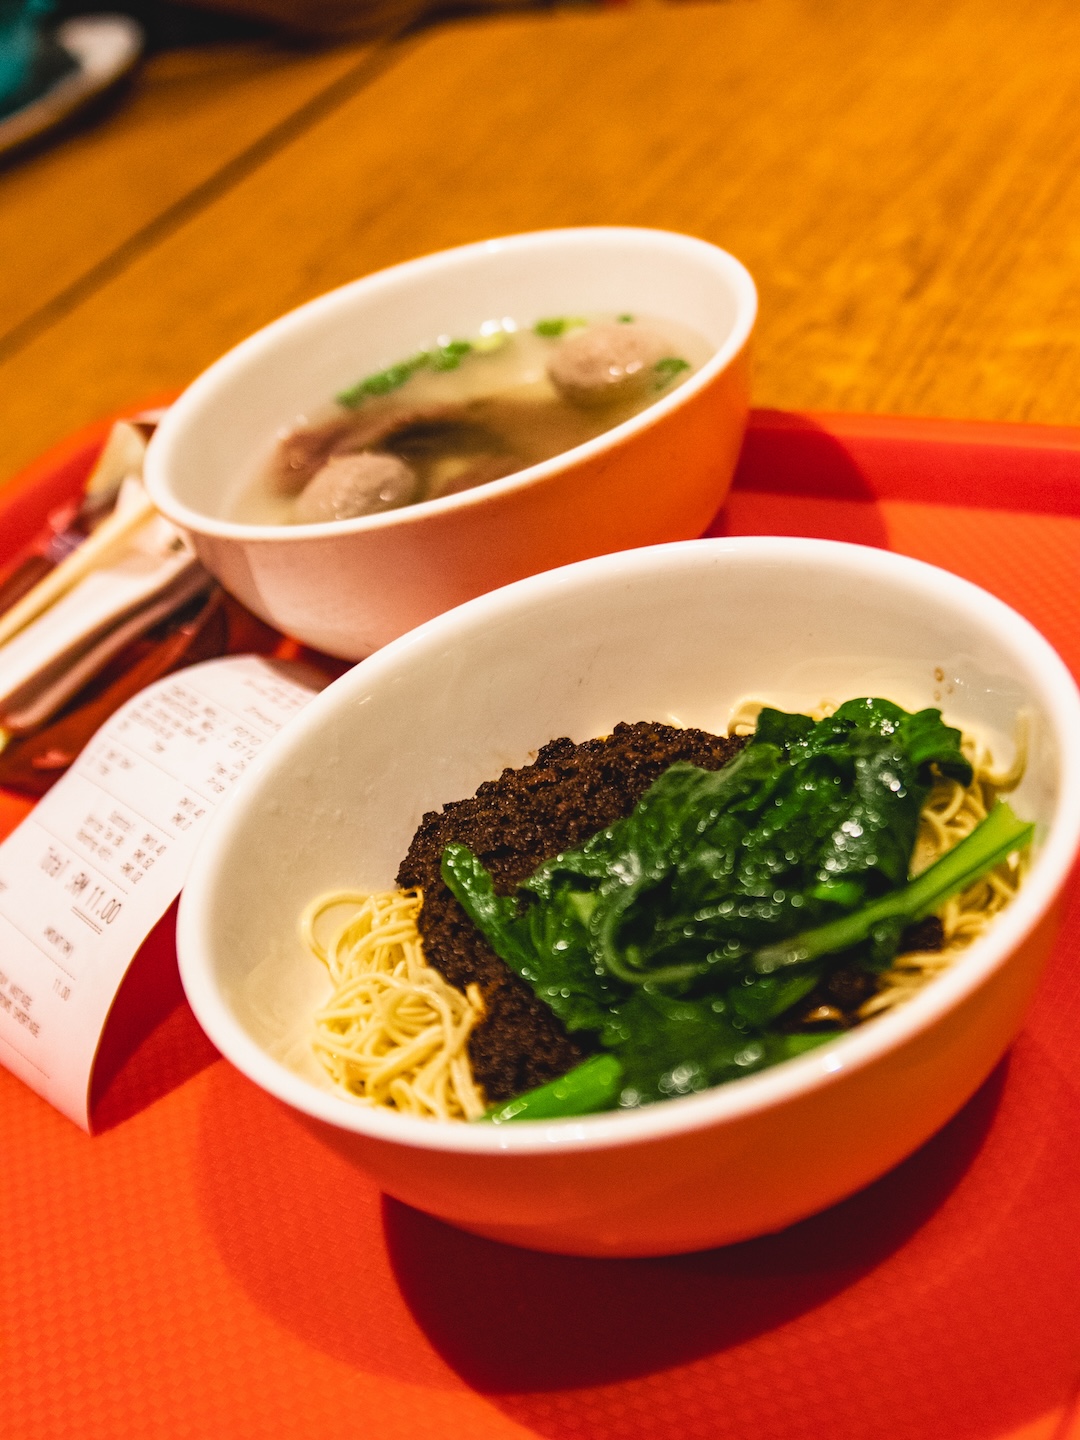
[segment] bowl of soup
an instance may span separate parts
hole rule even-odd
[[[1063,662],[1026,620],[980,588],[899,554],[825,541],[757,536],[641,548],[529,578],[440,616],[362,662],[312,701],[215,820],[186,883],[177,929],[181,975],[194,1012],[224,1056],[390,1194],[465,1229],[536,1249],[592,1255],[652,1255],[710,1247],[778,1229],[853,1193],[911,1154],[974,1095],[1018,1032],[1053,936],[1061,893],[1080,841],[1080,696]],[[899,852],[889,811],[925,822],[931,854]],[[796,893],[787,872],[807,832],[824,848]],[[463,874],[480,904],[450,913],[438,886]],[[350,977],[350,951],[386,945],[388,963]],[[759,929],[747,968],[738,942],[772,910],[781,944]],[[424,954],[408,956],[408,922],[418,907]],[[595,970],[579,963],[583,925],[598,944]],[[334,906],[352,928],[335,939]],[[440,1069],[440,1026],[452,1045]],[[392,929],[370,923],[373,903]],[[765,859],[768,883],[747,862]],[[522,964],[519,941],[538,942]]]
[[[146,484],[157,507],[189,534],[204,565],[245,605],[281,630],[333,655],[356,660],[448,608],[530,574],[603,553],[698,536],[725,501],[747,417],[749,348],[757,297],[748,271],[727,252],[693,237],[645,229],[600,227],[541,232],[487,241],[408,262],[346,285],[277,320],[229,352],[191,385],[165,415],[146,456]]]

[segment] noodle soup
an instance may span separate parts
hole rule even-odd
[[[678,387],[709,359],[713,349],[701,334],[673,320],[626,314],[547,318],[521,328],[512,318],[489,322],[470,340],[440,335],[433,345],[363,378],[340,393],[322,415],[301,416],[276,437],[272,450],[226,508],[230,519],[253,524],[306,524],[371,515],[468,490],[565,453],[626,421]]]

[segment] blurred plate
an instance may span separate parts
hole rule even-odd
[[[41,95],[0,121],[0,156],[47,132],[115,83],[133,67],[141,53],[145,38],[143,28],[130,16],[118,14],[97,14],[70,18],[55,30],[55,39],[75,62],[75,68],[61,76]]]

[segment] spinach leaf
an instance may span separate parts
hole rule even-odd
[[[537,996],[550,1006],[568,1030],[600,1030],[607,1020],[609,1007],[617,1001],[621,992],[604,970],[591,962],[588,938],[588,917],[591,898],[585,891],[564,890],[555,904],[519,910],[517,898],[497,896],[489,873],[466,846],[449,845],[443,855],[442,876],[476,927],[484,934],[495,953],[532,987]]]
[[[878,939],[882,926],[887,926],[889,935],[932,913],[951,896],[964,890],[1015,851],[1022,850],[1033,840],[1034,825],[1020,821],[1007,803],[999,801],[980,824],[951,850],[906,885],[848,915],[758,951],[754,958],[755,968],[766,977],[789,966],[801,965],[822,955],[849,948],[867,939]]]

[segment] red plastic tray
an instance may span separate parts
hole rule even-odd
[[[909,1440],[1080,1440],[1080,979],[1074,963],[1080,916],[1074,884],[1064,929],[1031,1017],[1010,1056],[961,1114],[915,1157],[859,1196],[780,1235],[698,1256],[624,1263],[539,1256],[469,1237],[386,1199],[310,1137],[298,1121],[221,1062],[194,1023],[176,982],[167,924],[132,973],[132,1034],[101,1091],[91,1140],[0,1069],[0,1431],[7,1439],[339,1436],[378,1440],[667,1440]],[[756,412],[732,497],[711,533],[784,533],[832,537],[895,549],[947,567],[985,586],[1029,616],[1080,674],[1080,430]],[[85,474],[98,435],[82,435],[44,459],[0,496],[0,550],[6,550]],[[0,797],[0,831],[25,814],[25,803]]]

